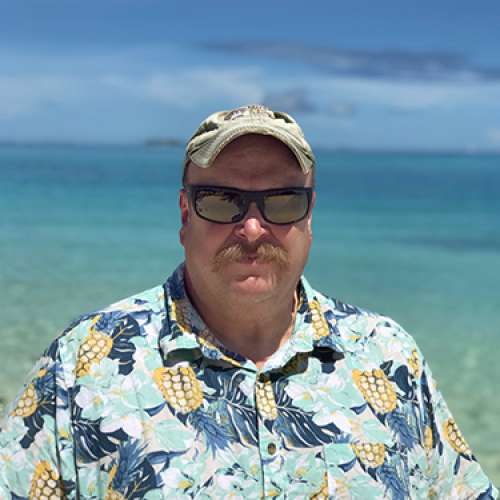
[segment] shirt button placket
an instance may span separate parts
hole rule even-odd
[[[277,410],[272,383],[268,374],[260,372],[257,378],[256,389],[256,400],[258,415],[258,425],[259,445],[262,462],[262,468],[264,484],[264,499],[277,500],[282,499],[282,492],[287,490],[284,487],[280,462],[279,440],[276,435],[269,431],[264,422],[277,418]]]

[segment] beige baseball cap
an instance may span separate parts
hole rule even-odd
[[[282,112],[275,112],[266,107],[259,105],[249,105],[230,111],[220,111],[209,116],[200,126],[187,145],[184,163],[184,169],[190,160],[200,167],[205,168],[209,167],[225,146],[238,137],[248,134],[259,134],[272,136],[284,143],[295,155],[304,173],[308,173],[315,164],[315,159],[310,146],[305,140],[302,130],[292,117]]]

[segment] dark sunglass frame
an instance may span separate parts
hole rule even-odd
[[[261,191],[248,191],[225,187],[206,185],[189,185],[184,188],[198,216],[203,219],[214,223],[223,224],[230,224],[239,222],[244,219],[252,202],[256,203],[263,218],[266,222],[277,225],[286,225],[298,222],[306,218],[310,212],[313,192],[313,188],[309,187],[296,187],[284,188]],[[203,191],[208,192],[225,194],[238,196],[241,203],[235,204],[239,209],[239,215],[235,216],[231,221],[222,221],[211,219],[199,213],[197,203],[199,195]],[[267,217],[265,207],[265,201],[266,197],[280,195],[294,194],[307,195],[307,209],[304,214],[298,218],[284,222],[275,222]]]

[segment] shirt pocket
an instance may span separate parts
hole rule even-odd
[[[324,455],[327,473],[328,495],[333,500],[367,500],[383,498],[389,500],[403,500],[411,498],[409,486],[407,455],[406,447],[398,443],[390,442],[379,443],[367,441],[359,441],[355,443],[334,443],[324,446]]]

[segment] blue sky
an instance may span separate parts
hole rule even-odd
[[[292,114],[301,124],[310,143],[317,147],[364,149],[490,151],[500,152],[500,2],[496,0],[343,0],[251,0],[174,1],[145,0],[0,0],[0,141],[65,141],[89,143],[140,143],[149,138],[170,137],[187,141],[199,123],[212,112],[257,102]]]

